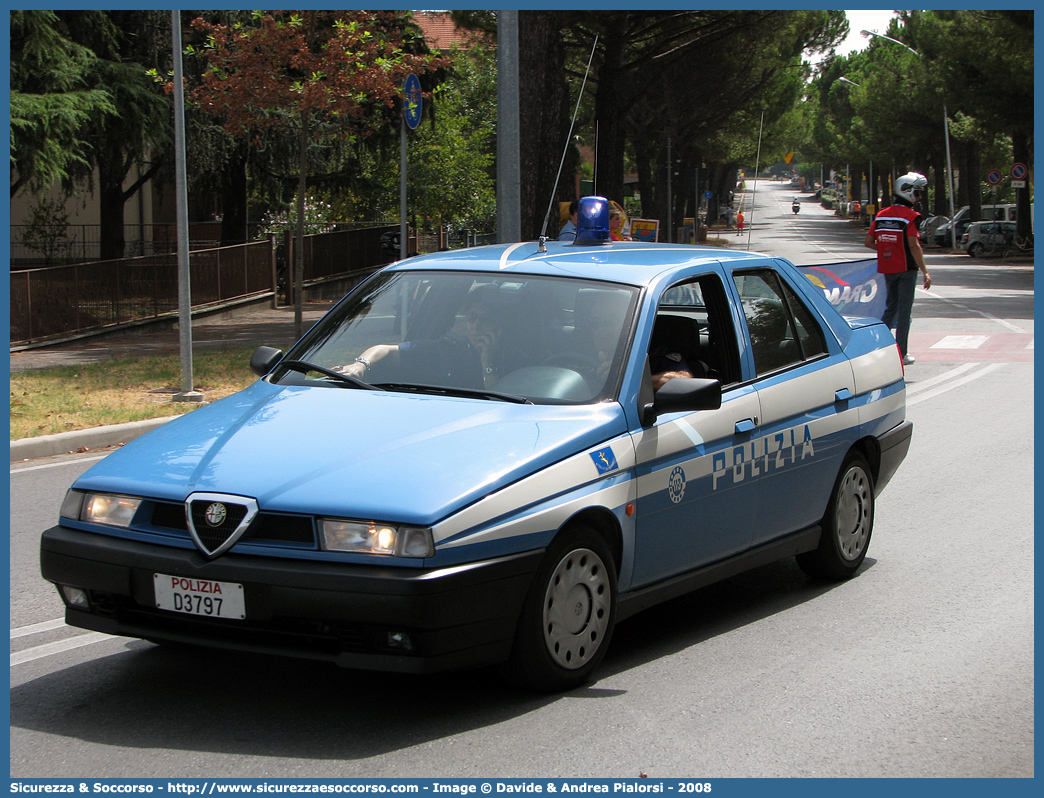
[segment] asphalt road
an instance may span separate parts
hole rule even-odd
[[[771,565],[648,611],[619,625],[596,683],[560,696],[536,696],[507,688],[489,671],[415,678],[339,671],[331,666],[233,654],[180,650],[86,633],[61,626],[61,601],[37,575],[38,533],[53,522],[66,486],[99,455],[57,457],[11,465],[11,775],[15,777],[638,777],[957,777],[1030,777],[1034,775],[1033,506],[1033,263],[973,262],[964,256],[929,253],[934,288],[917,293],[911,349],[919,361],[908,369],[908,415],[916,425],[912,449],[878,504],[874,535],[863,571],[846,584],[825,587],[808,581],[791,561]],[[749,246],[806,264],[865,258],[861,232],[807,201],[796,219],[789,211],[790,189],[769,182],[757,188]]]

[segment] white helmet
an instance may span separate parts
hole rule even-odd
[[[910,172],[898,178],[893,185],[893,192],[895,196],[907,201],[912,205],[919,199],[918,194],[923,194],[927,184],[927,180],[925,176],[918,173]]]

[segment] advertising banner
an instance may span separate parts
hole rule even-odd
[[[632,218],[630,225],[630,234],[633,241],[658,242],[658,234],[659,220],[651,219]]]
[[[877,271],[877,258],[869,258],[863,260],[811,266],[798,267],[812,283],[823,290],[825,296],[842,315],[881,318],[885,308],[885,288],[883,278]]]

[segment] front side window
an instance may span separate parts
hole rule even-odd
[[[665,291],[659,304],[649,349],[649,361],[654,387],[658,388],[663,381],[656,378],[658,374],[687,373],[694,377],[719,379],[726,386],[740,381],[735,331],[728,312],[728,300],[721,279],[715,274],[706,274],[671,287]]]
[[[391,271],[376,275],[343,300],[292,349],[270,378],[277,383],[351,387],[545,403],[585,403],[612,399],[619,386],[638,295],[636,288],[586,280],[482,273]]]
[[[812,313],[798,295],[771,270],[736,273],[734,277],[740,297],[750,339],[757,375],[761,376],[825,354],[827,350],[822,330]]]

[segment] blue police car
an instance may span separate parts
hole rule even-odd
[[[484,247],[417,257],[389,265],[352,291],[287,352],[261,347],[251,361],[261,378],[248,389],[182,416],[108,456],[74,482],[61,508],[59,523],[41,536],[41,572],[61,592],[68,624],[109,634],[314,658],[348,667],[418,673],[501,662],[510,679],[541,690],[564,690],[586,682],[607,650],[615,623],[663,600],[790,555],[813,577],[836,580],[853,576],[868,552],[876,499],[907,453],[913,428],[906,419],[903,369],[891,331],[874,319],[844,319],[792,264],[766,255],[689,246],[609,241],[605,200],[584,198],[577,240]]]

